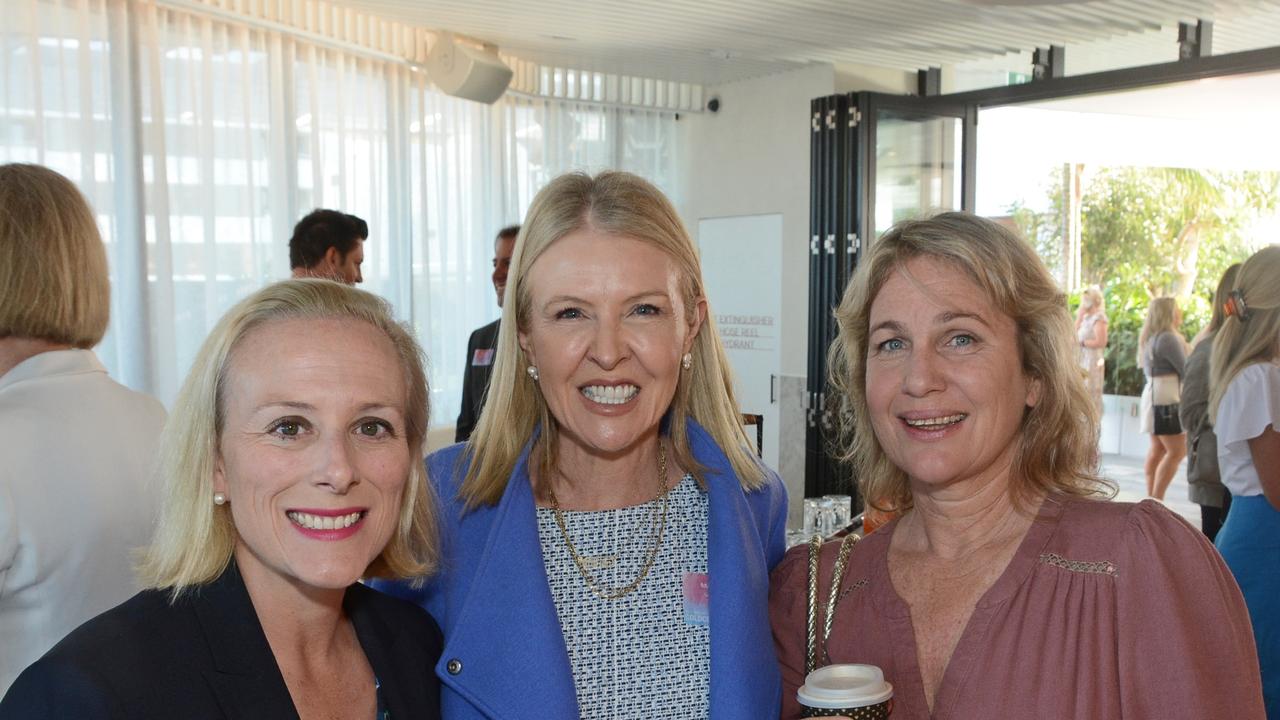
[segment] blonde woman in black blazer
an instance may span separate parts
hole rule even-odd
[[[84,719],[345,718],[410,720],[439,717],[439,692],[433,669],[442,648],[438,626],[423,610],[357,584],[362,577],[404,578],[430,573],[438,557],[433,508],[421,461],[427,426],[428,396],[419,349],[409,332],[394,321],[384,300],[327,280],[292,280],[267,287],[234,307],[215,327],[199,353],[162,438],[162,475],[166,485],[157,533],[140,570],[149,589],[78,628],[21,675],[0,704],[3,720]]]
[[[0,719],[17,720],[56,718],[97,719],[113,718],[254,719],[299,718],[289,690],[234,562],[218,579],[171,602],[168,592],[150,589],[78,628],[23,674],[0,705]],[[343,605],[376,677],[380,680],[381,708],[392,718],[438,718],[439,694],[433,668],[442,647],[438,628],[421,609],[360,585],[350,587]]]

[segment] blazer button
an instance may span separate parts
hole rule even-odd
[[[462,669],[462,662],[456,658],[449,660],[446,667],[447,671],[450,675],[457,675],[461,673]]]

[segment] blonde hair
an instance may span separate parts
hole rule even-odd
[[[673,206],[657,188],[639,177],[625,172],[607,171],[593,177],[579,172],[558,176],[536,195],[518,236],[508,279],[495,360],[485,408],[464,453],[471,461],[459,494],[470,508],[498,503],[525,443],[541,428],[538,441],[542,478],[554,468],[558,426],[536,386],[526,376],[527,359],[518,342],[518,331],[528,327],[531,302],[526,275],[547,247],[574,232],[587,227],[606,235],[631,238],[656,246],[674,261],[680,276],[680,291],[689,322],[704,291],[699,257]],[[691,417],[703,426],[726,455],[741,484],[750,490],[764,484],[765,472],[751,451],[734,395],[729,364],[709,310],[691,349],[693,367],[681,373],[667,417],[674,461],[695,475],[702,470],[693,457],[685,420]]]
[[[1086,309],[1090,311],[1101,313],[1105,315],[1105,309],[1104,298],[1100,288],[1095,285],[1087,286],[1082,292],[1081,297],[1081,309]],[[1090,301],[1086,306],[1085,300]]]
[[[1079,496],[1110,495],[1114,489],[1093,472],[1099,416],[1075,362],[1075,336],[1065,297],[1030,246],[1016,234],[992,221],[966,213],[948,212],[928,219],[900,222],[876,241],[846,290],[835,314],[839,330],[829,356],[830,382],[846,401],[838,448],[842,460],[853,464],[862,497],[876,509],[903,511],[913,506],[908,477],[887,455],[875,433],[867,403],[866,380],[870,311],[873,301],[889,278],[913,259],[927,258],[947,264],[982,289],[994,307],[1014,320],[1023,373],[1041,386],[1038,403],[1026,410],[1011,475],[1010,495],[1021,505],[1037,494],[1056,492]]]
[[[1237,274],[1232,290],[1240,292],[1247,310],[1247,320],[1243,320],[1235,313],[1228,316],[1215,336],[1210,358],[1210,384],[1209,405],[1210,421],[1216,423],[1219,405],[1230,383],[1240,371],[1252,364],[1275,361],[1280,355],[1280,246],[1270,246],[1259,251],[1245,261]]]
[[[292,279],[269,285],[233,306],[220,320],[203,343],[178,396],[162,436],[159,465],[165,486],[156,534],[139,571],[148,587],[171,588],[175,598],[185,589],[215,580],[231,560],[237,536],[229,508],[212,504],[213,478],[225,421],[226,392],[235,375],[229,371],[230,358],[241,341],[256,328],[277,320],[347,318],[367,323],[383,332],[396,350],[406,384],[405,433],[412,460],[396,533],[364,574],[371,577],[417,578],[434,570],[438,558],[435,507],[422,462],[428,426],[429,402],[422,352],[409,330],[394,320],[389,304],[377,296],[333,281],[316,279]]]
[[[27,164],[0,164],[0,337],[37,338],[89,350],[100,342],[109,324],[110,292],[106,252],[90,206],[72,182],[49,168]]]
[[[1145,355],[1149,342],[1159,335],[1166,332],[1172,333],[1185,343],[1177,328],[1177,316],[1178,308],[1175,298],[1168,296],[1152,298],[1139,338],[1136,361],[1139,367],[1146,368],[1147,363]]]
[[[1216,288],[1212,301],[1211,319],[1207,329],[1208,333],[1216,333],[1222,326],[1226,318],[1225,307],[1242,263],[1234,263],[1225,270]]]

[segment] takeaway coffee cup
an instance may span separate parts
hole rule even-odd
[[[819,668],[808,675],[804,684],[797,690],[797,698],[804,711],[803,717],[842,716],[858,720],[886,720],[891,715],[893,691],[891,684],[885,682],[882,671],[877,666],[858,664],[838,664]]]

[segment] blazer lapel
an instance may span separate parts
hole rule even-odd
[[[400,661],[402,654],[398,646],[401,637],[368,603],[369,593],[377,592],[358,585],[349,589],[344,603],[345,609],[353,624],[362,648],[377,679],[381,682],[383,699],[392,719],[412,718],[428,703],[423,689],[430,678],[407,675],[411,667]]]
[[[708,507],[708,539],[710,666],[710,715],[711,719],[775,718],[778,706],[779,671],[772,652],[762,653],[760,648],[773,648],[767,607],[768,587],[767,561],[764,552],[766,539],[760,538],[747,497],[727,461],[704,430],[690,422],[690,435],[696,459],[707,467]]]
[[[465,602],[456,619],[436,670],[443,683],[494,718],[546,717],[551,718],[577,717],[578,710],[570,663],[544,569],[534,501],[527,473],[528,446],[513,472],[501,501],[496,507],[477,509],[474,513],[493,513],[491,528]]]
[[[226,717],[230,720],[258,720],[262,718],[298,719],[298,715],[235,563],[233,560],[224,573],[212,583],[194,590],[190,600],[213,659],[213,669],[205,672],[206,679],[213,690]]]

